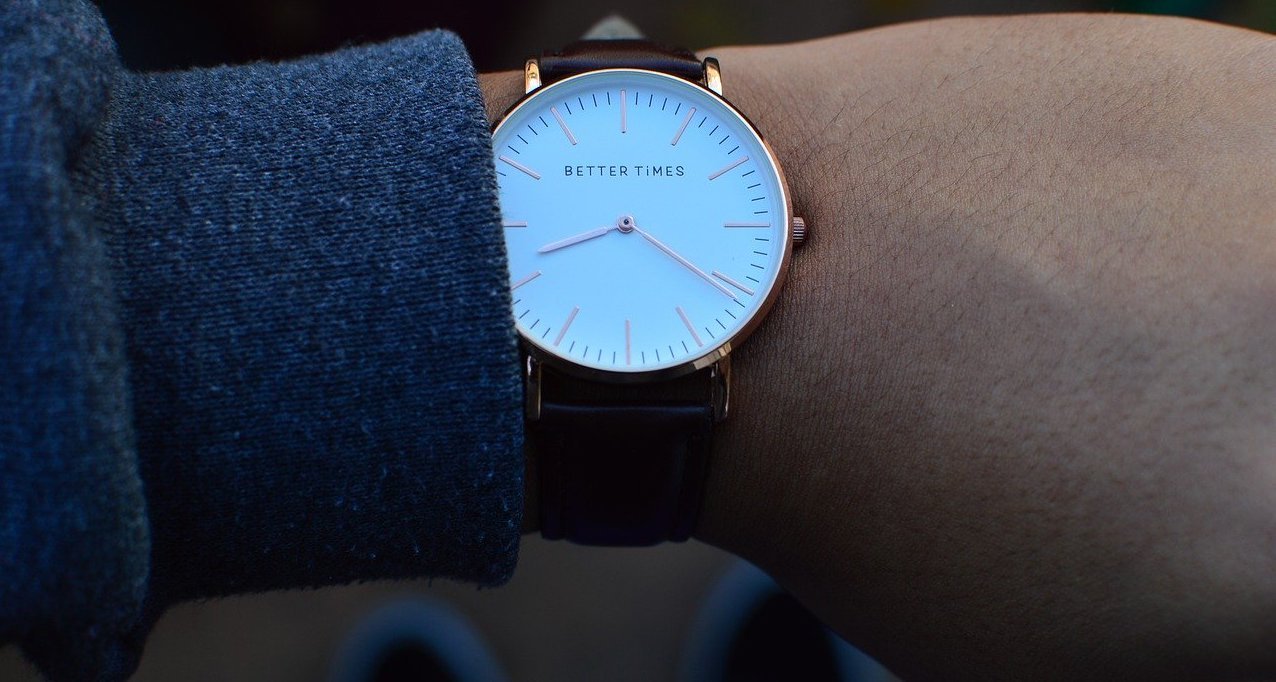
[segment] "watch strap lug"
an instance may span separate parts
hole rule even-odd
[[[704,85],[709,89],[720,96],[723,96],[723,89],[720,66],[718,60],[712,57],[707,57],[703,60],[702,65],[704,76]]]
[[[524,369],[524,397],[525,421],[529,423],[538,421],[541,415],[542,397],[542,369],[540,361],[529,354],[525,354]]]
[[[542,85],[539,62],[537,58],[530,58],[525,62],[524,79],[525,94],[530,93],[538,88]]]
[[[710,367],[710,387],[714,418],[714,422],[720,422],[728,418],[730,402],[731,361],[730,355],[720,359]]]

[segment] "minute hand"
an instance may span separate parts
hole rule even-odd
[[[703,271],[679,254],[647,232],[635,226],[634,230],[659,249],[706,281],[717,289],[722,293],[734,300],[738,299],[731,291],[721,284],[716,281]]]

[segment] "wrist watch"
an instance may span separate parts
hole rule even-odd
[[[516,323],[525,359],[526,423],[539,484],[541,533],[546,537],[584,544],[634,546],[686,540],[694,531],[708,468],[714,423],[727,417],[730,384],[729,355],[763,319],[782,287],[794,245],[805,239],[805,224],[794,217],[784,177],[773,153],[749,120],[723,97],[719,62],[642,39],[586,40],[527,61],[524,74],[526,95],[507,111],[492,131]]]

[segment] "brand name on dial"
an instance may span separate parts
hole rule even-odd
[[[680,177],[685,175],[685,167],[681,165],[565,165],[563,173],[565,177]]]

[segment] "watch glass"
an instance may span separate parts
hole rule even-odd
[[[723,355],[744,337],[771,302],[788,262],[790,209],[780,170],[756,130],[733,108],[709,90],[674,76],[636,69],[611,69],[581,74],[538,89],[512,109],[494,130],[494,145],[517,331],[543,355],[605,374],[671,373],[703,366]]]

